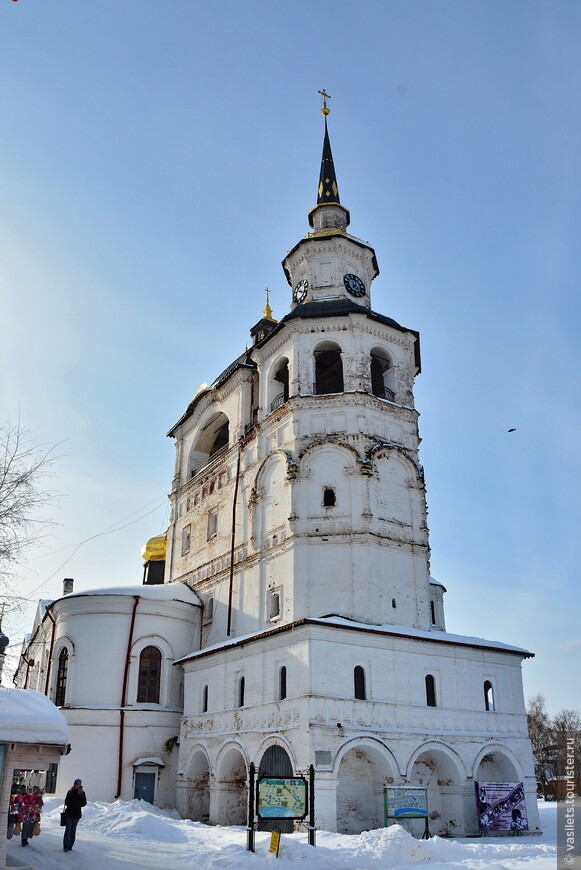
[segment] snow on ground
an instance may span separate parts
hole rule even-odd
[[[276,870],[418,870],[428,862],[432,870],[553,870],[556,865],[556,804],[538,802],[543,836],[533,836],[494,838],[416,840],[398,825],[349,836],[317,831],[317,848],[309,847],[305,832],[282,836],[278,860],[268,853],[270,834],[256,832],[256,853],[246,852],[246,828],[211,826],[180,819],[176,811],[160,810],[142,801],[88,804],[77,830],[77,840],[72,852],[64,854],[58,816],[63,802],[54,796],[45,799],[41,836],[32,839],[24,849],[16,836],[8,842],[8,855],[28,863],[36,870],[119,870],[142,868],[149,870],[256,870],[269,861],[277,861]]]

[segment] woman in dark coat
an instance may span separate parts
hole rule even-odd
[[[71,851],[74,844],[77,824],[82,815],[82,807],[86,806],[87,801],[85,793],[82,787],[82,780],[76,779],[72,787],[67,793],[65,799],[65,828],[63,844],[63,848],[65,852]]]

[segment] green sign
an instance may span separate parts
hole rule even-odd
[[[257,814],[260,819],[304,819],[308,812],[307,803],[308,785],[305,777],[296,777],[292,778],[259,778],[257,786]]]
[[[399,787],[385,787],[384,794],[385,815],[386,819],[426,818],[428,814],[427,794],[427,790],[423,788]]]

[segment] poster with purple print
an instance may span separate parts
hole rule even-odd
[[[515,834],[523,830],[528,830],[528,823],[523,782],[475,782],[475,793],[480,831],[511,831]]]

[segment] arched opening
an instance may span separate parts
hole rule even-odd
[[[187,771],[186,794],[186,806],[179,812],[186,818],[206,824],[209,822],[210,798],[209,780],[210,776],[208,761],[205,752],[199,750],[194,752]]]
[[[283,358],[278,364],[273,377],[270,406],[270,412],[279,407],[287,401],[289,397],[289,368],[288,359]]]
[[[485,711],[494,711],[494,698],[493,687],[490,681],[486,680],[483,687],[484,691]]]
[[[366,700],[365,674],[364,669],[360,666],[356,666],[354,669],[354,695],[355,699]]]
[[[391,360],[385,351],[380,348],[376,348],[371,351],[370,358],[370,370],[372,394],[380,398],[394,400],[392,369]]]
[[[481,759],[474,777],[475,781],[516,782],[521,781],[522,777],[518,772],[515,765],[509,757],[505,755],[495,747],[491,747],[491,751],[486,753]]]
[[[216,818],[211,819],[211,824],[232,825],[245,825],[247,816],[247,772],[245,760],[238,748],[231,746],[225,752],[220,759],[216,776]]]
[[[316,395],[339,393],[343,392],[344,388],[343,368],[340,347],[332,342],[326,342],[318,347],[314,352],[315,364],[315,376],[314,391]]]
[[[214,457],[221,451],[226,450],[229,443],[230,434],[228,417],[223,412],[215,412],[208,420],[200,430],[190,453],[188,477],[193,477],[201,466]]]
[[[159,703],[160,689],[161,667],[162,657],[161,652],[156,646],[147,646],[142,651],[140,655],[139,666],[137,700],[138,703]]]
[[[59,707],[65,704],[68,669],[68,662],[69,656],[67,647],[63,647],[59,655],[57,673],[55,699],[55,705]]]
[[[384,827],[384,786],[398,776],[397,771],[391,769],[386,753],[379,746],[357,745],[349,750],[341,760],[338,771],[337,800],[337,832],[347,834],[358,834],[363,831]]]
[[[294,776],[293,767],[289,756],[284,747],[277,745],[272,745],[266,749],[260,761],[259,767],[263,776],[275,778],[288,778]],[[257,828],[263,831],[271,831],[275,826],[279,828],[282,833],[292,833],[294,824],[292,819],[276,819],[271,821],[265,820],[259,820]]]
[[[428,706],[435,707],[436,705],[436,700],[435,681],[433,675],[429,674],[425,676],[426,699],[426,703]]]
[[[323,503],[324,507],[334,507],[336,504],[336,496],[335,489],[330,487],[325,487],[323,493]]]
[[[415,760],[410,775],[410,784],[426,789],[430,821],[429,825],[431,833],[441,836],[451,836],[464,834],[465,828],[462,786],[465,776],[459,765],[444,748],[428,746]],[[424,820],[410,820],[404,823],[404,827],[416,836],[421,836],[424,829]]]

